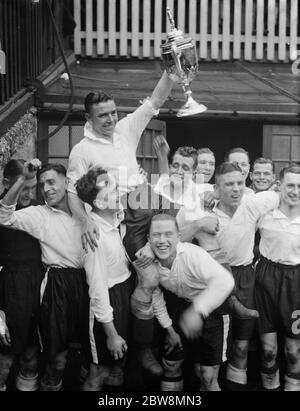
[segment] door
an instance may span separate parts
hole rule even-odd
[[[300,162],[300,126],[284,125],[265,125],[263,128],[263,157],[269,158],[273,160],[275,164],[275,169],[277,177],[278,177],[279,172],[282,168],[287,166],[293,162]]]

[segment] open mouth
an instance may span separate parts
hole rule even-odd
[[[163,252],[167,251],[169,248],[169,246],[158,246],[156,247],[158,251]]]

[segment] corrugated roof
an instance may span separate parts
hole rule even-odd
[[[241,113],[263,116],[289,115],[296,118],[300,111],[300,104],[296,100],[300,100],[300,75],[293,74],[291,64],[242,63],[245,69],[238,63],[230,62],[200,63],[198,75],[191,85],[194,98],[208,107],[208,111],[200,116],[211,116],[212,114]],[[76,106],[79,111],[87,93],[94,90],[101,89],[109,92],[114,95],[117,105],[130,109],[137,106],[140,100],[150,95],[160,77],[163,69],[160,61],[125,61],[83,60],[71,66],[75,90],[75,100]],[[55,108],[56,103],[68,103],[70,91],[68,81],[59,79],[47,88],[45,96],[45,103],[53,103],[51,107]],[[175,85],[169,99],[163,107],[165,113],[179,108],[183,103],[184,97],[179,85]],[[253,76],[248,70],[254,73]]]

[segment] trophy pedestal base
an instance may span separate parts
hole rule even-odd
[[[202,113],[207,110],[207,107],[205,105],[197,103],[191,96],[189,96],[184,106],[178,111],[177,116],[178,117],[182,117],[194,115]]]

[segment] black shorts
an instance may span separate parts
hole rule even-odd
[[[4,311],[6,315],[6,321],[10,334],[12,342],[10,347],[4,349],[6,353],[14,355],[20,354],[29,346],[38,344],[37,331],[40,300],[40,287],[44,273],[44,268],[40,262],[33,262],[29,263],[25,262],[19,263],[14,262],[5,265],[0,272],[0,309]]]
[[[261,256],[257,266],[257,274],[255,286],[255,295],[257,307],[260,314],[258,321],[259,332],[262,334],[283,331],[284,335],[290,338],[300,339],[300,265],[294,266],[290,266],[272,262]]]
[[[170,291],[163,289],[168,312],[173,322],[173,326],[178,333],[180,334],[184,348],[180,354],[179,350],[175,350],[168,355],[166,359],[172,360],[190,357],[194,363],[198,362],[204,366],[210,366],[219,365],[226,360],[227,339],[229,323],[229,316],[223,316],[214,311],[205,321],[202,335],[194,341],[187,341],[178,324],[180,317],[184,310],[188,308],[191,303],[184,300],[171,293]]]
[[[110,304],[113,309],[113,322],[117,332],[126,342],[128,345],[128,340],[130,332],[131,316],[130,300],[134,287],[134,279],[131,277],[122,283],[116,285],[109,289],[109,294]],[[92,357],[95,364],[108,365],[118,364],[122,367],[124,364],[124,359],[120,360],[115,360],[111,355],[107,348],[106,337],[102,324],[93,317],[90,320],[90,341]]]
[[[234,293],[236,296],[244,306],[250,309],[255,309],[255,299],[254,295],[255,277],[255,273],[254,269],[251,264],[246,266],[238,266],[232,267],[232,272],[235,282],[235,286]],[[232,333],[233,339],[238,340],[250,340],[252,336],[255,327],[256,321],[255,319],[249,319],[245,320],[232,317]]]
[[[39,328],[43,347],[43,351],[52,356],[67,350],[71,342],[81,343],[83,347],[88,347],[89,304],[88,289],[85,272],[83,269],[67,268],[50,268],[44,279],[46,285],[43,296],[40,311],[40,324]]]

